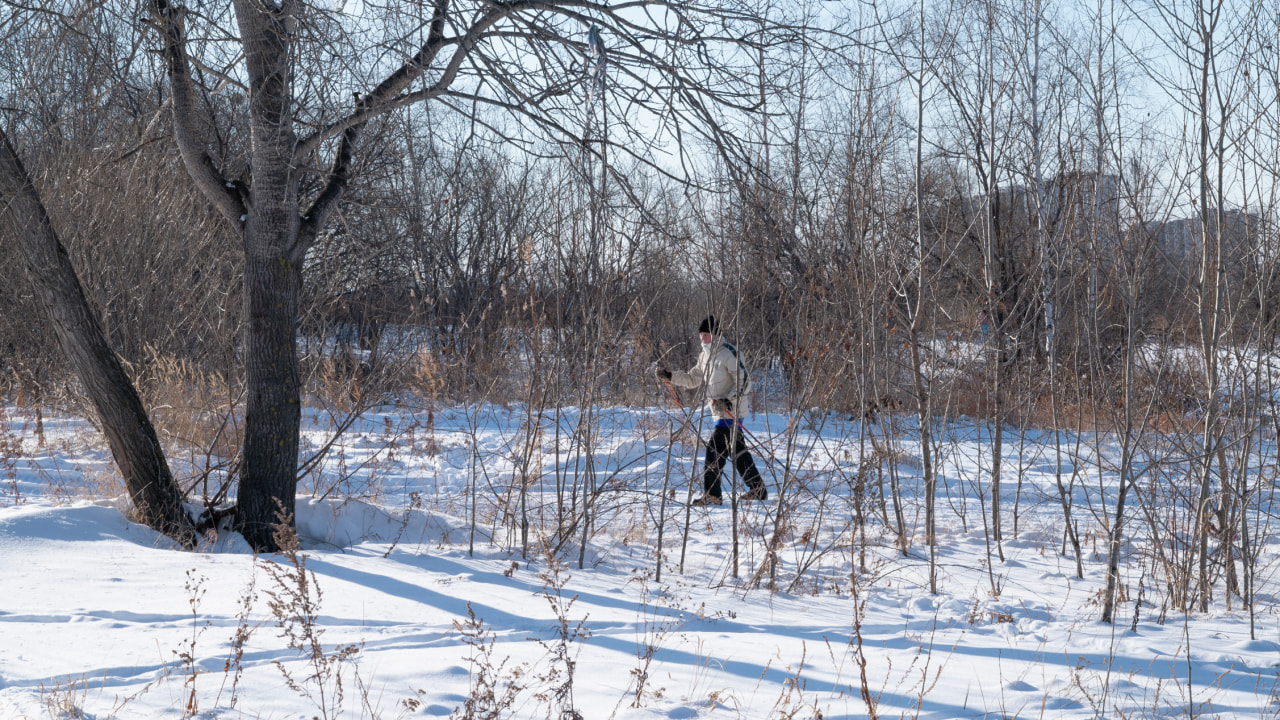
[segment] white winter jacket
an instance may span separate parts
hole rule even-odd
[[[688,371],[672,371],[672,383],[684,388],[697,388],[705,383],[708,403],[712,408],[713,417],[717,420],[730,419],[713,404],[715,400],[730,400],[733,416],[740,421],[750,416],[751,381],[745,366],[736,348],[718,336],[710,345],[704,346],[694,367]]]

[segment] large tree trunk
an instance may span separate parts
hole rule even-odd
[[[295,154],[297,142],[293,129],[289,43],[295,20],[290,2],[278,10],[263,11],[246,0],[237,0],[236,7],[252,92],[250,107],[252,184],[243,226],[245,255],[245,351],[247,395],[242,473],[238,495],[238,528],[255,549],[276,551],[273,527],[281,521],[292,525],[295,501],[301,397],[295,329],[304,246],[299,209],[299,161]]]
[[[176,485],[149,417],[130,379],[107,340],[97,316],[92,312],[74,269],[25,170],[4,133],[0,131],[0,217],[4,217],[25,261],[27,275],[48,313],[59,344],[98,413],[111,450],[142,523],[169,536],[188,548],[195,547],[196,535],[192,521],[183,508],[181,491]]]
[[[295,504],[300,416],[300,385],[294,326],[300,275],[295,265],[281,252],[265,258],[250,252],[245,267],[245,356],[247,393],[242,473],[238,496],[238,528],[252,546],[260,550],[275,550],[274,527],[280,521],[291,523]]]

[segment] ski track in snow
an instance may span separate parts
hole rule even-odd
[[[339,668],[346,692],[341,717],[445,717],[464,704],[473,686],[475,648],[462,631],[470,610],[481,621],[499,677],[523,686],[501,717],[558,717],[554,689],[565,677],[553,654],[560,633],[582,629],[567,645],[575,670],[571,704],[586,718],[866,718],[853,632],[851,518],[846,499],[860,459],[856,427],[833,416],[809,417],[793,456],[771,441],[792,418],[760,415],[747,425],[780,459],[757,458],[775,493],[784,461],[802,483],[779,554],[782,584],[807,571],[793,594],[743,586],[762,566],[775,503],[742,506],[740,581],[732,577],[730,509],[694,509],[683,573],[678,570],[688,482],[699,449],[680,441],[669,447],[667,433],[680,415],[657,409],[597,408],[592,465],[603,514],[579,570],[576,537],[565,545],[558,593],[545,558],[521,556],[520,532],[491,508],[526,471],[535,530],[553,526],[555,493],[593,475],[577,446],[586,414],[571,408],[530,421],[520,407],[485,406],[442,409],[429,426],[419,414],[390,411],[366,415],[303,483],[297,518],[305,562],[321,592],[317,620],[325,653],[353,644],[359,651]],[[1092,514],[1113,501],[1115,474],[1090,455],[1074,459],[1082,474],[1071,492],[1085,541],[1085,579],[1077,579],[1072,557],[1063,555],[1053,434],[1028,432],[1022,445],[1006,438],[1004,462],[1024,483],[1006,482],[1004,560],[989,557],[983,522],[991,427],[968,423],[946,425],[939,491],[938,595],[929,594],[928,550],[917,533],[904,559],[875,509],[869,513],[866,573],[860,573],[861,634],[867,684],[882,718],[1276,717],[1280,637],[1274,605],[1276,541],[1269,540],[1259,561],[1258,639],[1250,640],[1248,615],[1237,604],[1186,617],[1158,606],[1140,557],[1150,550],[1137,520],[1122,570],[1132,593],[1143,578],[1146,604],[1125,598],[1114,626],[1098,622],[1105,555]],[[84,422],[54,417],[47,422],[48,451],[26,438],[23,456],[0,466],[0,719],[46,718],[59,702],[75,704],[90,718],[183,718],[193,676],[198,717],[307,718],[320,713],[314,701],[287,686],[281,667],[315,696],[311,665],[282,638],[266,602],[274,586],[265,563],[289,570],[282,556],[255,559],[236,533],[223,533],[192,554],[127,519],[124,499],[102,495],[112,464]],[[909,418],[902,418],[900,453],[906,523],[919,533],[924,519]],[[227,664],[249,582],[255,593],[238,682]],[[652,577],[663,479],[669,484],[662,580]],[[325,444],[332,418],[308,411],[303,457]],[[8,431],[25,438],[28,428],[17,409],[5,409]],[[638,708],[635,690],[647,646],[655,648]],[[474,535],[467,518],[474,489],[484,505]]]

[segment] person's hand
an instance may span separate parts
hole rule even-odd
[[[656,377],[660,380],[665,382],[672,380],[672,373],[669,369],[665,368],[658,368],[655,372]]]
[[[715,399],[712,404],[713,411],[723,414],[732,416],[733,412],[733,406],[731,401],[727,399]]]

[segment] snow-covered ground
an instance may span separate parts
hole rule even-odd
[[[1100,528],[1116,479],[1071,437],[1037,433],[1006,440],[1002,548],[987,541],[989,426],[961,422],[945,427],[939,496],[937,594],[931,594],[917,447],[904,420],[892,456],[900,473],[904,521],[913,533],[906,557],[897,548],[873,488],[863,502],[860,528],[853,487],[873,448],[858,425],[820,414],[757,416],[747,426],[777,457],[761,464],[775,497],[740,507],[735,575],[733,510],[685,507],[697,449],[687,434],[670,439],[680,414],[653,408],[567,409],[530,419],[522,408],[485,405],[426,412],[387,411],[366,416],[304,481],[297,516],[303,550],[296,556],[254,557],[235,533],[211,534],[199,552],[184,552],[129,519],[112,466],[87,423],[63,417],[47,422],[48,446],[37,450],[28,419],[12,407],[0,414],[0,573],[0,718],[314,717],[731,718],[892,718],[1280,717],[1280,621],[1275,608],[1276,539],[1261,543],[1254,639],[1248,612],[1217,590],[1211,611],[1186,616],[1163,604],[1143,522],[1134,522],[1123,574],[1127,590],[1114,625],[1099,622],[1105,546]],[[1066,457],[1080,457],[1072,498],[1086,552],[1083,580],[1063,548],[1062,511],[1056,491],[1057,440]],[[584,489],[596,493],[589,544],[580,549],[581,526],[556,534],[582,506]],[[308,414],[305,446],[323,447],[334,419]],[[791,477],[778,524],[777,488]],[[554,560],[538,548],[559,544]]]

